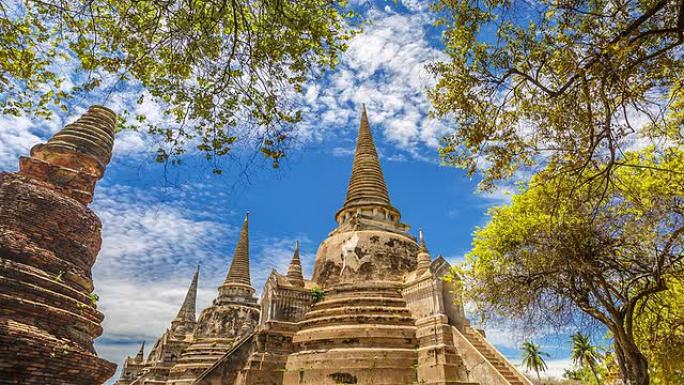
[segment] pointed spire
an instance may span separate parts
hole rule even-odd
[[[428,252],[425,241],[423,232],[422,228],[423,227],[419,228],[419,246],[421,251]]]
[[[376,149],[371,132],[368,120],[366,108],[364,103],[360,122],[351,178],[350,179],[346,199],[343,208],[347,208],[359,205],[373,205],[390,206],[390,202],[383,174],[380,165]]]
[[[189,287],[183,303],[176,317],[175,321],[186,321],[195,322],[196,318],[196,302],[198,282],[199,272],[200,267],[198,265],[194,274],[193,278]]]
[[[426,245],[422,228],[419,228],[419,248],[417,256],[417,275],[419,276],[426,272],[429,268],[432,261],[431,257],[426,246]]]
[[[295,245],[295,249],[293,257],[288,270],[287,276],[291,283],[296,286],[303,287],[304,283],[300,258],[299,241],[297,240]]]
[[[234,251],[232,263],[226,278],[224,285],[231,284],[243,284],[251,287],[250,277],[249,260],[249,245],[248,224],[249,212],[247,212],[244,221],[240,234],[238,242]]]
[[[143,341],[141,345],[140,349],[136,356],[136,361],[141,362],[143,361],[144,357],[144,351],[145,341]]]

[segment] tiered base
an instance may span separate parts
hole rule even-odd
[[[234,342],[233,338],[228,339],[209,338],[195,341],[184,351],[182,356],[169,372],[169,379],[166,385],[190,385],[206,370],[216,363],[220,359],[230,350]]]
[[[283,385],[326,385],[349,384],[402,385],[415,383],[417,379],[417,344],[414,322],[401,295],[401,285],[393,282],[367,282],[360,284],[339,286],[327,292],[323,301],[315,305],[300,324],[301,330],[295,334],[293,341],[295,353],[288,357],[283,380]]]

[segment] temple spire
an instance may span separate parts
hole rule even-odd
[[[419,246],[422,251],[428,252],[425,241],[423,232],[422,228],[423,227],[419,228]]]
[[[427,249],[422,228],[419,228],[419,248],[417,256],[417,276],[421,275],[429,269],[432,259]]]
[[[364,103],[360,122],[356,147],[352,170],[352,174],[350,179],[346,198],[343,209],[358,206],[376,205],[385,206],[391,206],[383,174],[380,165],[376,149],[369,125],[366,108]]]
[[[238,242],[234,251],[232,263],[226,278],[224,285],[235,284],[241,284],[251,286],[249,264],[249,243],[248,226],[249,212],[247,212],[244,221],[240,234]]]
[[[294,286],[304,287],[304,281],[301,264],[300,257],[299,245],[299,241],[296,241],[294,253],[292,260],[288,269],[287,277]]]
[[[140,349],[136,356],[136,361],[141,362],[144,360],[144,351],[145,341],[143,341],[141,345]]]
[[[183,303],[176,317],[175,321],[186,321],[195,322],[196,318],[196,302],[198,282],[199,272],[200,267],[198,265],[195,271],[193,278],[189,287]]]

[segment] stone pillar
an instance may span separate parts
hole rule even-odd
[[[88,112],[53,136],[47,143],[33,146],[30,157],[21,157],[19,173],[0,173],[0,382],[14,384],[66,384],[89,385],[100,384],[113,375],[116,365],[97,357],[92,343],[102,332],[101,323],[104,317],[97,309],[91,271],[101,245],[101,224],[98,218],[87,206],[91,201],[96,182],[101,178],[111,157],[116,121],[116,114],[105,107],[93,106]]]

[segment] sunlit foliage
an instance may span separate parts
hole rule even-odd
[[[275,167],[284,154],[284,144],[293,126],[303,118],[293,99],[308,79],[334,66],[351,33],[345,20],[353,16],[344,1],[309,0],[287,1],[235,0],[164,1],[160,0],[74,0],[0,0],[0,112],[4,114],[50,117],[54,107],[66,109],[70,97],[97,89],[111,93],[123,82],[131,80],[140,85],[140,93],[131,97],[141,105],[147,96],[162,106],[164,123],[151,122],[145,114],[135,114],[122,121],[127,127],[147,130],[162,140],[158,155],[160,161],[182,154],[189,149],[198,150],[210,158],[227,155],[236,140],[247,136],[260,144],[263,154],[273,159]],[[79,77],[64,72],[64,67],[79,72]],[[106,103],[106,94],[100,102]]]
[[[605,171],[593,169],[607,177],[614,166],[624,162],[623,152],[638,140],[684,144],[684,5],[680,0],[543,0],[539,1],[469,0],[439,0],[434,8],[442,17],[441,24],[445,26],[444,43],[449,59],[431,66],[439,81],[430,94],[436,115],[454,123],[454,131],[442,139],[441,153],[444,163],[465,168],[472,174],[479,169],[485,172],[481,187],[490,189],[497,180],[510,178],[520,169],[537,171],[548,163],[556,163],[556,170],[590,177],[583,170],[593,164],[602,164]]]
[[[661,153],[652,148],[623,155],[628,166],[615,167],[609,185],[591,177],[581,184],[573,177],[550,168],[534,176],[528,186],[512,198],[512,204],[492,209],[490,223],[475,231],[472,251],[468,256],[464,273],[466,298],[473,301],[480,312],[490,317],[516,318],[536,327],[552,325],[565,326],[585,316],[603,324],[612,334],[618,363],[624,377],[639,385],[648,384],[648,365],[644,349],[637,344],[638,318],[644,311],[643,303],[655,304],[656,298],[674,287],[672,282],[684,280],[684,151],[673,148]],[[596,171],[588,167],[584,172],[590,174]]]

